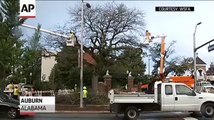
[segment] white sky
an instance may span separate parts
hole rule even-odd
[[[213,4],[214,6],[214,1],[181,1],[183,2],[175,1],[115,1],[115,3],[122,3],[126,4],[130,8],[135,8],[144,11],[145,13],[146,28],[153,34],[166,34],[167,36],[166,40],[166,44],[173,40],[177,41],[175,45],[175,56],[180,56],[193,57],[193,34],[195,26],[198,22],[202,22],[202,24],[198,26],[196,34],[196,46],[202,45],[204,43],[214,38],[214,15],[213,13],[214,9]],[[62,25],[68,21],[70,16],[69,17],[68,11],[69,7],[74,7],[78,5],[82,5],[80,1],[36,1],[36,19],[27,19],[26,24],[37,26],[37,24],[41,24],[44,29],[52,30],[56,30],[56,25]],[[155,12],[155,6],[195,6],[195,12]],[[207,63],[208,67],[210,63],[214,61],[214,57],[213,56],[214,52],[208,52],[207,48],[208,44],[206,46],[198,50],[199,57]],[[101,4],[106,1],[88,1],[92,7],[97,4]],[[31,36],[32,30],[24,29],[23,31],[25,35]],[[154,40],[159,42],[159,39]],[[145,62],[147,64],[147,58]],[[151,68],[152,71],[152,65]]]

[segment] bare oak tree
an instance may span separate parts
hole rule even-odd
[[[88,41],[85,45],[85,51],[89,52],[95,60],[97,64],[94,65],[94,72],[92,80],[92,87],[95,92],[97,89],[97,85],[99,76],[101,71],[112,64],[117,58],[117,53],[125,49],[129,46],[134,46],[132,47],[140,48],[140,41],[138,37],[144,30],[144,13],[138,10],[134,9],[129,9],[123,4],[116,5],[112,3],[107,3],[106,5],[93,7],[89,9],[84,9],[84,37],[84,41]],[[81,15],[81,11],[80,7],[75,9],[71,9],[70,12],[72,18],[71,21],[73,23],[73,27],[77,32],[77,33],[81,31],[80,26]]]
[[[116,61],[119,54],[122,50],[127,49],[131,47],[138,48],[142,53],[142,45],[140,42],[140,37],[144,31],[145,24],[144,19],[144,13],[141,11],[135,9],[131,9],[122,4],[117,5],[112,3],[107,3],[101,6],[92,6],[92,8],[84,8],[84,51],[90,54],[94,58],[96,62],[93,66],[92,88],[96,93],[97,89],[97,85],[99,76],[102,70],[106,69]],[[78,39],[76,46],[80,46],[79,41],[81,29],[81,9],[82,8],[78,7],[73,9],[73,8],[68,11],[71,16],[71,21],[65,26],[69,26],[70,29],[66,29],[66,31],[75,31]],[[58,39],[59,43],[63,43],[62,39]]]

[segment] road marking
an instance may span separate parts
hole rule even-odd
[[[182,119],[186,120],[198,120],[198,119],[191,117],[186,117]]]

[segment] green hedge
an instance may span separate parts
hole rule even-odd
[[[4,80],[0,80],[0,92],[3,92],[5,88],[8,83],[8,82]]]
[[[56,98],[56,104],[66,104],[75,105],[79,105],[80,100],[80,96],[78,92],[72,92],[74,93],[63,95],[57,95]],[[87,104],[98,105],[104,105],[109,104],[109,100],[107,96],[108,95],[94,94],[88,94],[87,100],[86,102]]]

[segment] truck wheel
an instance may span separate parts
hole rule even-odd
[[[18,115],[18,113],[16,109],[12,108],[11,107],[8,111],[8,112],[7,116],[8,114],[8,118],[13,119],[15,119]]]
[[[208,104],[203,105],[201,111],[202,115],[206,117],[210,118],[214,116],[214,104],[210,103],[206,103]]]
[[[124,115],[127,120],[137,120],[138,116],[139,116],[139,112],[137,108],[133,106],[126,108],[125,113],[125,115]]]

